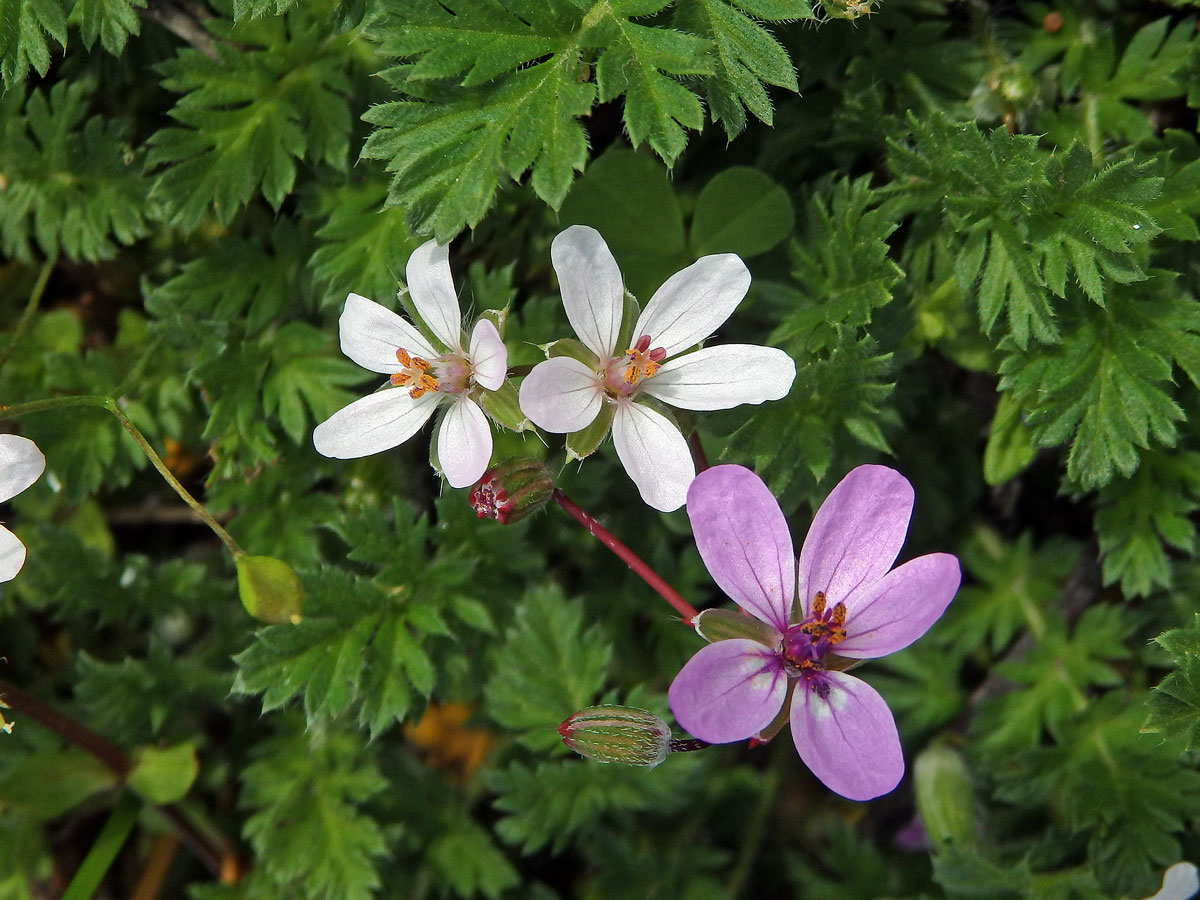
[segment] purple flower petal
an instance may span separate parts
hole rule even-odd
[[[643,404],[630,401],[621,401],[617,405],[613,423],[613,440],[619,459],[638,489],[643,501],[656,510],[669,512],[677,509],[685,503],[688,488],[695,475],[695,468],[686,442],[676,426],[664,416]]]
[[[555,237],[551,247],[552,262],[560,283],[560,290],[568,319],[583,345],[604,360],[613,355],[619,334],[624,307],[624,289],[622,275],[615,259],[599,233],[588,226],[576,225],[568,228]]]
[[[448,260],[449,245],[439,245],[434,241],[429,241],[417,248],[410,257],[406,269],[410,296],[419,316],[437,338],[451,350],[463,354],[459,304]]]
[[[883,698],[869,684],[842,672],[826,671],[813,676],[812,680],[799,682],[794,693],[790,716],[793,739],[801,759],[828,788],[851,800],[865,801],[888,793],[896,787],[904,773],[904,760],[894,719]]]
[[[491,430],[487,417],[476,403],[467,397],[462,396],[451,404],[438,431],[437,446],[438,462],[451,487],[460,488],[471,486],[483,476],[492,455],[493,441]]]
[[[781,632],[786,630],[793,600],[795,560],[789,529],[776,500],[758,476],[742,466],[722,465],[707,469],[695,478],[687,493],[687,509],[698,550],[708,570],[720,588],[742,608]]]
[[[744,404],[756,404],[785,397],[790,389],[796,373],[794,361],[782,350],[752,345],[735,344],[703,348],[665,363],[657,373],[644,383],[644,392],[678,408],[702,411],[727,409]]]
[[[603,402],[603,391],[596,373],[585,364],[570,357],[555,357],[538,364],[524,379],[519,390],[519,404],[523,413],[538,427],[553,433],[570,433],[581,430],[591,424],[599,413]]]
[[[767,727],[778,713],[786,696],[788,679],[781,661],[774,651],[752,640],[734,639],[711,644],[702,648],[687,662],[674,679],[668,694],[670,706],[680,726],[696,737],[711,743],[727,743],[751,737]]]
[[[942,614],[957,591],[962,577],[957,558],[950,554],[935,553],[916,558],[887,573],[884,577],[847,597],[846,639],[835,647],[836,654],[854,658],[876,658],[902,649],[923,635]]]
[[[810,612],[812,599],[817,592],[824,592],[829,606],[846,599],[852,592],[881,578],[892,566],[906,537],[914,496],[910,483],[894,469],[876,465],[856,467],[833,489],[818,511],[802,547],[799,565],[800,598],[806,615]]]

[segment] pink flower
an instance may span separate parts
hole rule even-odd
[[[406,272],[411,299],[419,316],[441,346],[435,347],[419,330],[395,313],[360,295],[350,293],[338,323],[343,354],[370,371],[390,375],[391,387],[357,400],[333,415],[314,430],[313,445],[323,456],[344,459],[366,456],[395,447],[412,437],[442,404],[445,408],[436,439],[437,460],[452,488],[472,486],[485,472],[493,450],[492,428],[478,400],[483,392],[501,389],[507,373],[507,350],[494,324],[483,318],[476,323],[467,346],[461,329],[459,305],[448,262],[448,248],[431,241],[418,248],[409,259]]]
[[[751,276],[742,260],[734,254],[708,255],[672,276],[657,290],[634,324],[628,344],[620,343],[626,297],[621,272],[599,232],[585,226],[571,226],[553,240],[551,252],[567,316],[579,338],[578,356],[556,356],[537,365],[520,386],[520,408],[532,422],[550,433],[571,433],[586,429],[601,415],[610,415],[616,452],[647,505],[666,512],[682,506],[695,471],[686,442],[676,425],[654,407],[654,400],[685,410],[708,411],[779,399],[787,395],[795,375],[795,363],[781,350],[750,345],[720,345],[678,355],[704,340],[729,317],[748,291]]]
[[[33,441],[13,434],[0,434],[0,503],[6,502],[32,485],[40,476],[45,468],[45,458]],[[0,582],[6,582],[14,578],[22,567],[26,557],[26,549],[19,539],[6,528],[0,525]]]
[[[865,682],[840,670],[850,661],[884,656],[911,644],[940,617],[958,589],[961,573],[956,557],[943,553],[928,554],[892,569],[907,532],[914,496],[910,483],[896,471],[882,466],[861,466],[848,473],[819,508],[801,551],[797,575],[789,530],[777,503],[759,477],[743,467],[724,465],[697,475],[688,492],[687,509],[699,551],[715,581],[751,618],[742,630],[756,635],[719,640],[699,650],[683,667],[669,689],[669,702],[679,724],[696,737],[712,743],[734,742],[762,734],[790,701],[791,734],[801,759],[827,787],[852,800],[868,800],[893,790],[904,773],[904,761],[894,720],[883,698]],[[696,629],[704,634],[706,611],[699,618]]]

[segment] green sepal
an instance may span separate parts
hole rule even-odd
[[[710,643],[732,639],[750,639],[773,649],[779,642],[780,637],[776,629],[754,617],[738,611],[718,608],[702,610],[694,621],[694,628],[700,636]]]
[[[622,324],[618,336],[617,344],[614,350],[614,356],[623,354],[625,350],[633,346],[637,336],[633,334],[634,329],[640,316],[641,310],[640,304],[632,294],[626,291],[623,300]],[[652,341],[655,336],[651,335]]]
[[[477,397],[479,403],[490,419],[498,425],[513,431],[521,432],[531,428],[532,424],[520,409],[518,390],[507,379],[497,391],[483,391]]]
[[[127,778],[127,784],[152,803],[162,805],[176,802],[186,796],[198,774],[199,766],[193,743],[189,741],[163,749],[151,746],[136,748],[133,753],[133,766]]]
[[[988,485],[996,486],[1010,480],[1026,468],[1036,455],[1032,440],[1032,429],[1023,422],[1021,406],[1007,393],[1002,393],[997,404],[983,458],[983,475]]]
[[[274,557],[241,555],[236,558],[236,562],[239,596],[245,609],[256,619],[267,624],[296,624],[301,620],[303,608],[303,590],[299,577],[288,564]]]
[[[600,362],[597,356],[577,339],[565,338],[540,346],[547,358],[566,357],[574,359],[594,368],[598,367]]]
[[[610,430],[615,412],[615,403],[603,402],[597,416],[586,428],[568,435],[565,443],[568,463],[575,460],[584,458],[595,452]]]

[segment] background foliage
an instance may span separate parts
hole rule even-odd
[[[1105,898],[1150,896],[1171,862],[1200,858],[1200,565],[1195,517],[1200,501],[1199,41],[1192,1],[1064,0],[1056,5],[886,0],[453,0],[0,0],[0,321],[5,327],[0,404],[83,393],[111,395],[249,553],[280,557],[300,573],[307,597],[302,623],[260,626],[239,606],[233,566],[104,410],[60,409],[4,424],[39,442],[49,471],[6,515],[30,549],[28,565],[0,594],[0,677],[85,725],[139,761],[132,784],[149,803],[173,801],[240,864],[217,877],[173,841],[170,821],[143,804],[97,894],[230,900],[503,897]],[[706,416],[696,426],[711,459],[753,465],[782,499],[799,539],[817,502],[855,464],[884,460],[914,481],[918,504],[906,554],[953,549],[968,578],[948,614],[920,644],[863,670],[895,709],[911,771],[896,793],[864,806],[836,799],[806,772],[787,740],[676,755],[649,771],[581,762],[558,743],[557,722],[601,699],[665,711],[665,688],[697,644],[649,590],[555,508],[511,528],[475,519],[464,497],[431,475],[421,439],[363,461],[324,460],[311,448],[311,427],[369,387],[364,373],[338,353],[336,319],[348,291],[391,303],[408,254],[429,236],[448,242],[467,306],[510,310],[505,334],[514,366],[538,361],[537,345],[569,333],[549,263],[549,240],[572,222],[600,228],[639,299],[700,254],[733,251],[747,259],[755,284],[721,339],[771,343],[795,357],[799,376],[785,401]],[[54,896],[125,810],[110,771],[12,710],[16,728],[0,738],[0,899]],[[699,607],[724,602],[698,561],[684,515],[647,510],[607,448],[568,469],[559,440],[503,434],[497,452],[544,457],[564,487]],[[21,340],[17,323],[43,264],[50,280]],[[968,823],[941,835],[938,802]]]

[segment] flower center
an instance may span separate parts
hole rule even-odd
[[[405,348],[397,348],[396,356],[402,367],[401,371],[390,376],[391,383],[396,386],[410,386],[409,395],[415,400],[430,391],[456,394],[468,389],[472,371],[468,362],[456,354],[446,354],[437,358],[432,362],[411,354]]]
[[[826,668],[822,660],[832,647],[844,640],[847,636],[845,626],[846,606],[840,601],[831,608],[826,609],[826,598],[824,592],[818,592],[814,595],[810,614],[800,623],[789,627],[784,635],[781,650],[788,671],[796,675],[815,670],[822,670]]]
[[[439,387],[438,382],[429,372],[431,365],[428,361],[420,357],[411,355],[405,348],[397,348],[396,356],[402,367],[401,371],[390,376],[391,383],[396,386],[407,386],[411,384],[409,394],[412,399],[417,399],[428,391],[438,391]]]
[[[612,358],[604,367],[603,386],[610,395],[617,397],[628,397],[636,391],[641,382],[654,376],[660,368],[662,362],[666,357],[666,351],[663,347],[650,348],[651,340],[650,335],[641,335],[632,348],[627,349],[622,356]]]

